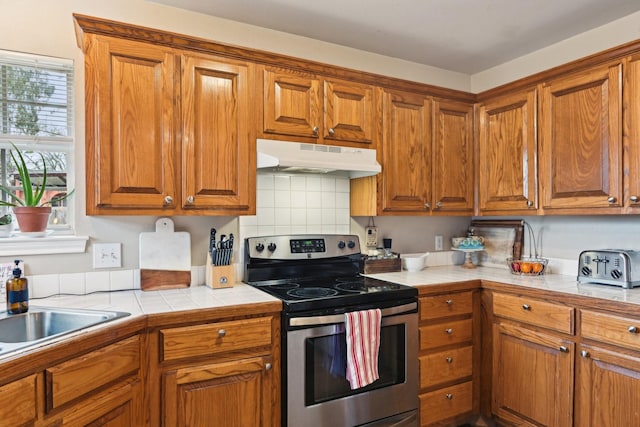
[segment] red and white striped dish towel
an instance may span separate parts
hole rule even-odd
[[[381,313],[380,309],[372,309],[345,313],[345,321],[347,352],[347,356],[346,377],[350,384],[352,390],[363,387],[374,382],[379,378],[378,369],[378,360],[380,336]]]

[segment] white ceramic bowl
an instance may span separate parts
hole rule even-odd
[[[401,254],[402,265],[402,269],[410,272],[414,272],[421,271],[425,267],[427,258],[430,253],[421,253],[417,254]]]

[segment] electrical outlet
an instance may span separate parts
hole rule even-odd
[[[366,234],[366,247],[371,248],[377,248],[377,227],[373,226],[369,226],[365,228]]]
[[[442,251],[443,249],[443,236],[441,235],[436,235],[435,238],[435,250],[438,251]]]
[[[95,243],[93,246],[93,269],[108,268],[117,268],[121,267],[121,243]]]

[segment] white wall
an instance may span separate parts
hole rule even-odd
[[[141,231],[151,231],[157,217],[85,217],[84,110],[83,56],[76,43],[71,13],[78,13],[131,23],[238,45],[271,51],[362,70],[462,90],[479,91],[607,47],[640,37],[640,12],[617,22],[510,63],[476,75],[470,76],[390,58],[168,7],[140,0],[59,0],[53,1],[31,0],[0,0],[2,23],[0,27],[0,48],[74,59],[76,66],[76,161],[74,167],[76,192],[72,200],[78,234],[91,236],[90,243],[86,254],[24,257],[29,274],[91,271],[91,243],[96,242],[121,242],[123,250],[123,268],[136,268],[138,263],[138,236]],[[437,218],[377,218],[382,231],[394,237],[396,249],[404,253],[432,248],[434,234],[457,233],[468,218]],[[640,233],[640,225],[635,224],[634,218],[592,217],[574,221],[570,218],[544,218],[544,224],[549,230],[558,233],[558,237],[547,240],[550,253],[556,244],[559,253],[571,255],[571,233],[567,233],[566,223],[583,225],[585,230],[599,230],[590,242],[591,247],[615,246],[616,240],[608,236],[619,236],[619,221],[624,222],[630,233]],[[192,263],[199,266],[204,263],[208,230],[213,226],[226,233],[239,229],[236,217],[176,217],[176,229],[190,231],[192,236]],[[353,229],[359,231],[367,219],[358,218],[351,222]],[[10,261],[11,257],[4,257],[0,262]]]

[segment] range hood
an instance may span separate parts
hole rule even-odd
[[[283,172],[314,173],[332,173],[344,175],[353,178],[357,178],[375,175],[381,172],[381,166],[376,160],[376,151],[372,149],[353,148],[320,144],[314,144],[261,139],[257,139],[257,170],[267,170]]]

